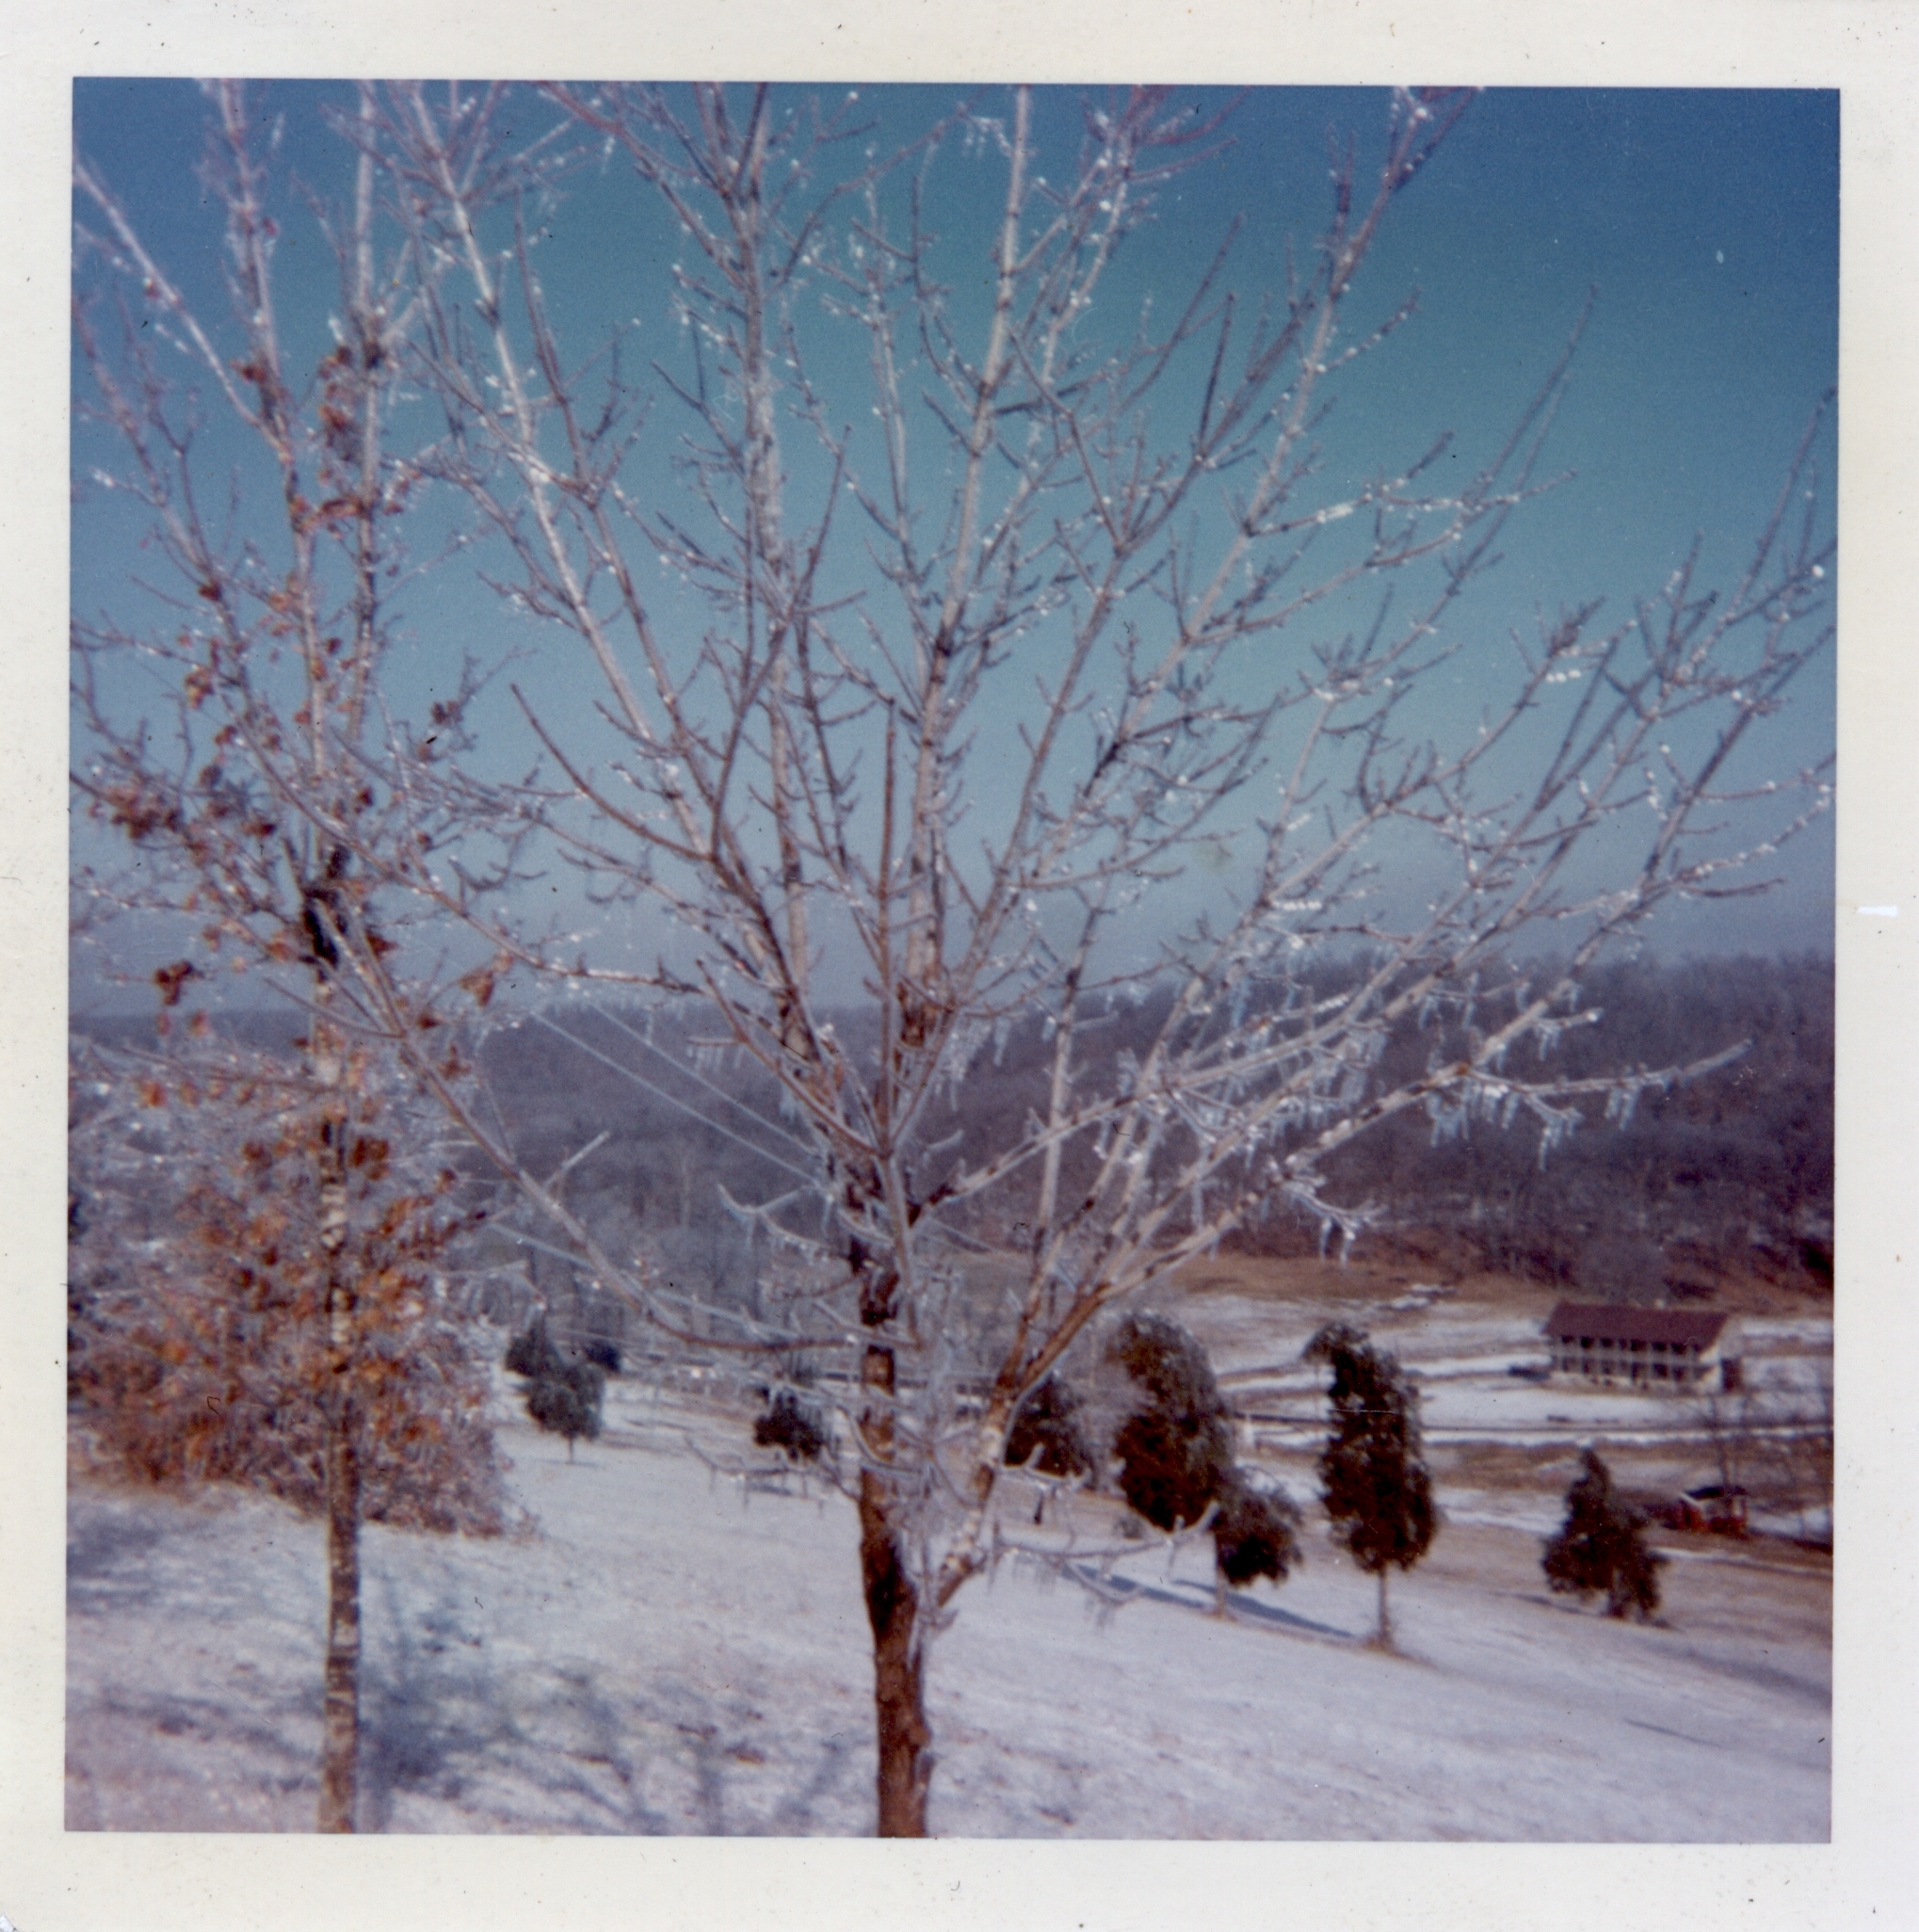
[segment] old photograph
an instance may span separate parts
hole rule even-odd
[[[1280,87],[82,79],[73,84],[65,1831],[1824,1845],[1833,1834],[1835,861],[1841,93],[1832,87]]]

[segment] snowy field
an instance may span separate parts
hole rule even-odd
[[[1205,1552],[1147,1545],[1113,1572],[1124,1606],[1104,1611],[1086,1589],[1008,1564],[966,1591],[932,1661],[933,1828],[943,1836],[1787,1842],[1829,1836],[1830,1565],[1782,1545],[1694,1541],[1667,1568],[1662,1621],[1624,1626],[1544,1590],[1536,1531],[1553,1516],[1540,1484],[1446,1489],[1449,1520],[1427,1563],[1392,1586],[1398,1655],[1370,1650],[1376,1589],[1308,1521],[1308,1565],[1279,1589],[1264,1584],[1214,1618]],[[872,1829],[871,1671],[849,1504],[835,1495],[744,1491],[685,1452],[683,1426],[717,1457],[743,1454],[745,1425],[625,1383],[609,1389],[609,1432],[569,1465],[563,1448],[516,1419],[502,1424],[525,1531],[493,1542],[365,1534],[363,1829],[402,1832],[845,1835]],[[307,1830],[313,1826],[324,1585],[321,1528],[251,1496],[180,1501],[77,1479],[70,1495],[68,1827],[82,1830]],[[1113,1518],[1098,1499],[1076,1505],[1081,1530],[1104,1541]],[[1031,1517],[1013,1493],[1008,1522]]]
[[[1188,1298],[1176,1313],[1205,1341],[1227,1393],[1243,1417],[1241,1446],[1282,1471],[1297,1497],[1312,1493],[1312,1459],[1323,1436],[1323,1371],[1299,1360],[1306,1342],[1320,1323],[1338,1318],[1363,1327],[1413,1373],[1420,1392],[1425,1437],[1441,1476],[1485,1448],[1534,1453],[1530,1468],[1509,1467],[1500,1493],[1478,1493],[1470,1478],[1455,1486],[1450,1505],[1457,1520],[1515,1522],[1541,1532],[1552,1527],[1579,1447],[1589,1442],[1606,1456],[1621,1484],[1639,1494],[1661,1497],[1721,1477],[1713,1425],[1745,1435],[1736,1479],[1753,1488],[1752,1526],[1779,1536],[1831,1540],[1830,1511],[1803,1481],[1798,1495],[1780,1494],[1776,1450],[1788,1437],[1830,1425],[1833,1335],[1830,1314],[1745,1315],[1745,1388],[1741,1393],[1665,1393],[1557,1377],[1539,1381],[1512,1372],[1542,1366],[1547,1356],[1540,1326],[1554,1297],[1506,1289],[1494,1298],[1457,1297],[1443,1288],[1395,1289],[1343,1300],[1307,1295],[1282,1301],[1235,1290],[1229,1276],[1218,1291]]]

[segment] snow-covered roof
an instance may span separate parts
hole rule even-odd
[[[1724,1313],[1697,1312],[1608,1304],[1581,1304],[1563,1302],[1556,1306],[1545,1324],[1545,1334],[1556,1339],[1590,1337],[1595,1340],[1658,1342],[1707,1347],[1719,1338],[1728,1319]]]

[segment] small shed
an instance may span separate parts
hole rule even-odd
[[[1683,1530],[1744,1537],[1749,1534],[1748,1492],[1741,1487],[1708,1482],[1685,1490],[1669,1506],[1666,1517],[1672,1527]]]
[[[1738,1390],[1743,1381],[1743,1337],[1738,1318],[1725,1314],[1619,1305],[1561,1302],[1545,1323],[1553,1373],[1606,1383],[1659,1388]]]

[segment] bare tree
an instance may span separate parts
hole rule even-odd
[[[1798,1390],[1784,1402],[1776,1417],[1777,1426],[1763,1444],[1782,1506],[1795,1514],[1801,1539],[1819,1535],[1830,1542],[1833,1483],[1834,1417],[1833,1387],[1830,1373],[1820,1377],[1810,1390]]]
[[[465,298],[437,284],[422,374],[447,411],[443,466],[515,559],[510,593],[569,637],[603,688],[598,745],[524,695],[551,778],[508,789],[469,765],[462,803],[492,826],[536,826],[606,892],[669,914],[682,964],[599,969],[712,1002],[732,1038],[773,1076],[814,1165],[814,1183],[761,1210],[821,1291],[809,1344],[833,1328],[835,1269],[858,1347],[861,1558],[875,1647],[881,1833],[924,1832],[930,1758],[923,1689],[927,1637],[988,1558],[1006,1435],[1018,1406],[1103,1309],[1158,1281],[1276,1199],[1349,1237],[1364,1214],[1321,1193],[1318,1167],[1342,1142],[1411,1107],[1448,1123],[1528,1111],[1555,1139],[1591,1095],[1616,1110],[1680,1067],[1577,1082],[1515,1071],[1516,1049],[1583,1022],[1579,973],[1666,901],[1725,889],[1745,854],[1721,835],[1730,760],[1826,634],[1820,616],[1830,546],[1803,506],[1811,432],[1742,579],[1714,598],[1686,566],[1612,630],[1577,608],[1514,647],[1504,694],[1452,744],[1418,708],[1450,617],[1530,492],[1568,362],[1562,358],[1490,462],[1463,484],[1435,481],[1439,447],[1376,459],[1366,482],[1331,490],[1316,435],[1337,372],[1384,343],[1411,304],[1357,338],[1341,322],[1379,227],[1467,104],[1444,91],[1399,96],[1371,180],[1343,157],[1327,227],[1283,287],[1254,302],[1231,289],[1231,236],[1191,290],[1108,330],[1096,320],[1117,250],[1217,132],[1149,90],[1087,113],[1077,161],[1057,181],[1041,172],[1026,90],[998,118],[965,108],[906,153],[836,165],[850,124],[747,92],[552,89],[547,98],[666,204],[683,237],[669,286],[686,348],[653,373],[682,418],[670,490],[632,467],[650,424],[616,364],[576,376],[548,314],[522,221],[499,237],[456,165],[469,107],[405,92],[389,105],[423,252],[462,263]],[[978,1156],[942,1148],[942,1091],[1029,1017],[1045,1029],[1030,1110]],[[998,174],[985,303],[941,279],[930,185],[956,145]],[[1143,971],[1116,940],[1195,851],[1221,840],[1246,857],[1238,892],[1156,940]],[[1018,1257],[974,1408],[943,1341],[983,1246]],[[1387,1030],[1413,1011],[1434,1023],[1430,1068],[1382,1091],[1368,1076]],[[855,1051],[830,1016],[832,961],[852,956],[878,1036]],[[1573,942],[1552,983],[1529,987],[1509,963],[1520,936],[1542,920]],[[1145,981],[1161,993],[1141,1049],[1102,1053],[1101,1027]],[[1427,902],[1390,911],[1366,894],[1375,865],[1419,867]],[[863,406],[815,374],[835,334],[862,346]],[[1649,799],[1653,819],[1604,876],[1581,856]],[[1818,772],[1761,838],[1774,845],[1826,802]],[[1332,947],[1364,963],[1332,997],[1314,977]],[[652,584],[654,558],[704,597],[703,615]]]
[[[1233,233],[1190,287],[1109,323],[1115,268],[1166,183],[1224,136],[1150,89],[1087,108],[1075,160],[1045,173],[1027,89],[994,115],[967,106],[900,152],[878,153],[852,100],[830,112],[754,90],[546,89],[555,125],[507,152],[498,93],[396,88],[354,130],[407,233],[421,310],[405,365],[443,413],[419,472],[463,493],[498,587],[553,631],[555,676],[515,691],[545,764],[516,782],[488,744],[407,764],[404,797],[479,846],[539,842],[606,899],[649,910],[673,934],[652,965],[510,925],[467,884],[355,831],[354,862],[482,934],[492,959],[467,982],[482,1003],[510,960],[700,1001],[779,1088],[790,1191],[744,1204],[783,1271],[763,1312],[693,1307],[641,1256],[607,1252],[402,1025],[390,1037],[592,1272],[670,1332],[730,1345],[850,1354],[862,1573],[874,1646],[880,1833],[923,1834],[933,1757],[924,1693],[929,1639],[1006,1539],[994,1505],[1015,1412],[1093,1322],[1276,1205],[1349,1241],[1367,1215],[1321,1182],[1334,1150],[1411,1109],[1436,1126],[1529,1116],[1548,1148],[1583,1115],[1723,1061],[1737,1044],[1708,1042],[1689,1065],[1556,1079],[1543,1056],[1559,1033],[1592,1021],[1580,974],[1671,900],[1746,888],[1739,870],[1826,806],[1823,767],[1755,799],[1734,788],[1738,757],[1827,632],[1825,531],[1810,429],[1743,576],[1715,597],[1689,562],[1610,629],[1573,608],[1476,672],[1497,696],[1452,735],[1421,700],[1508,521],[1532,493],[1578,332],[1486,464],[1458,482],[1446,443],[1330,461],[1319,441],[1341,371],[1383,348],[1413,304],[1356,328],[1354,290],[1381,225],[1468,105],[1447,90],[1396,95],[1376,170],[1341,153],[1320,235],[1264,299],[1235,290]],[[572,138],[622,162],[680,242],[663,284],[683,333],[636,383],[615,341],[581,355],[563,343],[535,265],[551,167]],[[951,1091],[1010,1040],[1026,1055],[1022,1101],[985,1145],[952,1139]],[[933,217],[951,172],[997,209],[984,259],[952,257]],[[1403,1080],[1377,1077],[1382,1042],[1411,1015],[1432,1030],[1429,1064]],[[1513,962],[1546,922],[1566,963],[1537,986]],[[1174,885],[1202,858],[1225,867],[1211,898]],[[591,718],[556,693],[594,681]]]
[[[1748,1465],[1755,1451],[1755,1404],[1750,1391],[1741,1391],[1735,1396],[1722,1397],[1721,1393],[1708,1392],[1693,1407],[1693,1419],[1698,1429],[1711,1448],[1722,1490],[1727,1496],[1743,1489]]]
[[[297,1067],[274,1075],[204,1064],[210,1046],[161,1063],[146,1083],[201,1145],[172,1151],[199,1169],[200,1222],[238,1245],[200,1268],[240,1270],[266,1329],[251,1375],[302,1389],[318,1414],[317,1500],[328,1525],[329,1597],[319,1828],[353,1830],[359,1721],[359,1527],[367,1506],[365,1458],[394,1404],[379,1375],[431,1377],[425,1301],[400,1280],[430,1248],[437,1179],[419,1183],[395,1152],[390,1109],[406,1098],[392,1043],[458,1085],[463,1057],[439,1024],[433,974],[416,967],[405,900],[380,899],[381,883],[444,865],[449,829],[380,775],[391,763],[381,674],[393,642],[388,606],[405,558],[396,538],[419,472],[389,437],[404,339],[419,283],[408,255],[379,248],[375,158],[363,147],[342,206],[314,203],[341,271],[332,335],[303,367],[289,341],[313,342],[316,317],[282,318],[274,262],[285,184],[240,87],[211,89],[212,128],[201,178],[223,220],[229,315],[200,314],[144,241],[116,187],[82,157],[73,174],[82,206],[74,328],[92,394],[78,413],[94,492],[136,507],[139,562],[126,573],[147,610],[117,593],[102,613],[75,610],[73,628],[78,803],[132,848],[125,867],[78,862],[73,879],[82,931],[185,934],[188,954],[153,973],[163,1034],[192,1013],[196,990],[250,972],[287,1000],[300,1028]],[[124,1335],[177,1330],[189,1305],[156,1283],[146,1314],[121,1311]],[[459,733],[459,703],[442,705],[435,729],[449,741]]]

